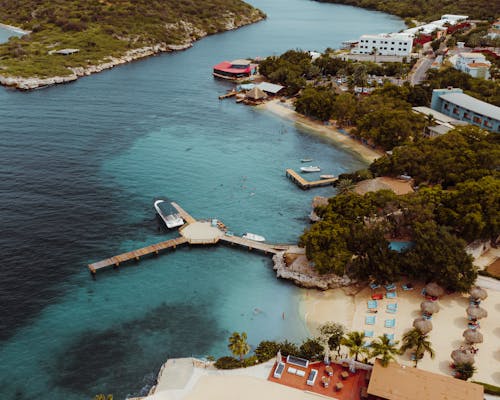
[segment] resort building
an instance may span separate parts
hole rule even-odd
[[[500,37],[500,20],[498,20],[494,22],[488,32],[487,36],[492,39],[495,39]]]
[[[449,116],[457,120],[464,121],[496,133],[500,133],[500,107],[484,102],[468,95],[464,94],[462,89],[456,88],[449,88],[445,89],[435,89],[432,96],[431,105],[432,109]]]
[[[454,15],[449,14],[445,15],[441,15],[441,19],[422,25],[404,30],[403,33],[409,34],[415,36],[419,34],[429,34],[436,33],[440,36],[439,32],[449,32],[451,27],[456,27],[464,25],[463,21],[467,20],[469,16],[459,15]]]
[[[464,72],[475,78],[489,79],[490,75],[489,71],[491,64],[486,58],[484,54],[477,52],[465,52],[457,55],[454,66],[458,70]]]
[[[362,35],[360,38],[357,45],[351,49],[351,54],[375,54],[385,56],[410,56],[412,51],[413,39],[411,35],[396,33],[390,33],[388,34]]]
[[[257,64],[252,64],[250,60],[238,59],[239,60],[228,61],[224,61],[218,64],[213,67],[213,75],[220,78],[227,79],[235,79],[249,77],[255,75],[257,72]]]
[[[435,137],[444,134],[458,126],[463,126],[468,124],[463,121],[458,120],[425,106],[419,106],[417,107],[412,107],[413,111],[427,117],[431,116],[433,122],[432,126],[427,126],[424,132],[426,136],[431,137]]]
[[[429,372],[419,368],[410,367],[391,362],[384,368],[378,359],[373,368],[367,391],[369,395],[377,396],[377,398],[389,400],[422,400],[426,399],[439,400],[483,400],[484,396],[484,391],[483,386],[444,375]]]

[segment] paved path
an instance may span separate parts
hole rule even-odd
[[[417,62],[411,75],[410,82],[412,86],[419,84],[425,79],[427,71],[435,60],[434,58],[425,57]]]

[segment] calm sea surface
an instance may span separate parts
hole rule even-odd
[[[295,242],[307,224],[307,215],[313,195],[332,195],[331,187],[303,193],[283,176],[285,168],[298,168],[302,157],[313,157],[326,173],[337,174],[364,166],[358,158],[287,122],[252,108],[216,99],[231,85],[212,79],[211,66],[222,60],[278,54],[290,48],[322,50],[365,33],[396,31],[403,27],[402,21],[384,14],[305,0],[255,0],[251,3],[268,13],[268,20],[236,31],[205,38],[188,51],[146,59],[63,86],[25,93],[0,89],[0,252],[2,256],[0,288],[0,395],[1,399],[88,399],[101,392],[114,394],[116,399],[146,391],[167,357],[225,355],[227,338],[233,331],[246,331],[253,346],[264,338],[300,340],[308,333],[298,314],[297,288],[275,279],[268,256],[223,247],[184,248],[170,254],[100,273],[94,282],[87,272],[86,263],[174,236],[161,229],[151,205],[156,198],[175,200],[196,217],[219,217],[238,235],[248,231],[263,235],[271,242]],[[8,35],[0,30],[0,41]]]

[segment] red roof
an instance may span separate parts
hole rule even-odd
[[[254,64],[250,64],[245,68],[231,68],[232,66],[231,62],[225,61],[222,62],[214,66],[213,69],[235,74],[244,73],[250,73],[252,69],[256,67],[256,65]]]

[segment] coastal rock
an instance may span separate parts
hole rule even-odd
[[[310,214],[309,215],[310,220],[313,222],[317,222],[321,220],[321,218],[316,214],[315,209],[316,207],[329,205],[328,204],[328,199],[327,197],[319,196],[315,196],[312,201],[312,210]]]
[[[184,43],[178,44],[172,44],[160,43],[155,45],[138,48],[127,51],[122,57],[109,57],[100,64],[83,67],[69,67],[68,75],[43,78],[0,75],[0,85],[11,87],[21,90],[32,90],[57,84],[73,82],[80,77],[86,76],[127,63],[143,58],[166,52],[186,50],[192,46],[194,41],[208,35],[206,31],[200,30],[190,23],[183,21],[180,21],[174,25],[181,24],[185,34],[185,38]],[[231,15],[226,16],[227,20],[225,28],[230,30],[259,21],[266,17],[256,12],[255,14],[236,22],[235,16]]]
[[[316,272],[304,254],[286,252],[282,252],[273,256],[274,269],[278,278],[290,280],[298,286],[305,288],[310,288],[324,290],[339,288],[353,285],[357,282],[351,279],[347,276],[341,276],[333,274],[329,274],[321,275]],[[287,263],[286,258],[290,258],[294,261]]]

